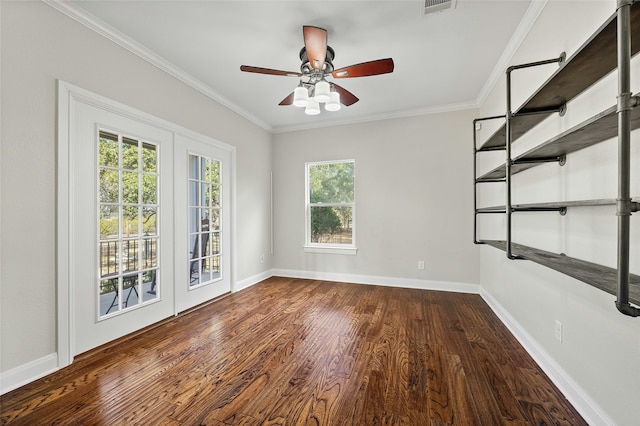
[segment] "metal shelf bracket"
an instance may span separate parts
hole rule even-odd
[[[566,163],[566,155],[562,154],[564,155],[550,157],[526,158],[513,160],[511,163],[512,165],[519,164],[540,164],[550,162],[558,162],[559,166],[564,166]]]

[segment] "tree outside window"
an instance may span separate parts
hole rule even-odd
[[[306,177],[307,189],[306,193],[307,207],[307,245],[314,246],[346,246],[353,247],[355,243],[355,214],[354,180],[355,164],[354,160],[346,160],[342,161],[306,163]]]
[[[154,144],[108,131],[100,130],[98,137],[98,163],[99,169],[97,185],[98,196],[99,228],[97,253],[99,266],[98,279],[99,316],[113,315],[126,309],[133,308],[158,298],[158,249],[159,245],[158,222],[158,147]]]

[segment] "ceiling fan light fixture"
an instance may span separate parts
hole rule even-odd
[[[320,80],[315,85],[314,98],[316,102],[323,103],[330,101],[330,84],[324,80]]]
[[[320,110],[319,103],[313,98],[309,98],[308,101],[307,105],[305,109],[305,113],[308,115],[316,115],[320,114]]]
[[[293,105],[297,107],[306,107],[308,103],[309,98],[308,94],[308,90],[306,87],[302,86],[298,86],[294,91],[294,96]]]
[[[341,95],[337,92],[333,91],[330,93],[330,97],[329,101],[325,104],[325,109],[329,111],[337,111],[341,109],[340,96]]]
[[[300,72],[286,71],[275,69],[244,65],[240,65],[240,71],[275,76],[291,76],[300,77],[298,87],[281,101],[278,105],[282,106],[293,105],[300,108],[305,107],[305,114],[312,115],[320,114],[320,103],[325,104],[325,111],[338,111],[344,106],[350,106],[359,101],[355,95],[342,87],[326,81],[326,77],[341,78],[347,78],[373,76],[390,73],[394,71],[394,63],[392,58],[379,59],[350,65],[336,70],[333,64],[335,53],[333,49],[327,45],[327,30],[319,27],[303,25],[303,32],[304,46],[300,49],[299,57],[301,61]],[[459,0],[424,0],[427,7],[432,3],[454,3]]]

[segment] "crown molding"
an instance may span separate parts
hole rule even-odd
[[[339,120],[341,119],[312,123],[307,123],[290,126],[275,126],[271,132],[275,134],[307,130],[337,126],[395,119],[406,118],[415,116],[428,115],[474,109],[478,108],[477,102],[464,102],[453,104],[429,107],[407,110],[396,111],[385,113],[367,115],[363,117]]]
[[[548,0],[533,0],[525,13],[512,37],[497,62],[476,99],[476,103],[477,107],[481,106],[486,100],[488,96],[495,86],[505,71],[507,67],[511,65],[511,61],[513,57],[530,31],[548,2]]]
[[[46,4],[71,18],[127,50],[190,87],[250,121],[268,132],[273,132],[272,126],[254,115],[248,112],[214,90],[209,86],[184,71],[174,64],[140,44],[134,40],[90,14],[80,7],[72,3],[59,0],[41,0]]]

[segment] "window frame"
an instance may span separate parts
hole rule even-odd
[[[96,184],[96,233],[97,243],[95,255],[98,268],[96,279],[97,288],[96,299],[96,321],[100,322],[161,301],[160,270],[161,240],[160,197],[161,156],[159,143],[132,135],[104,126],[99,126],[96,130],[97,147],[95,156]],[[136,233],[133,237],[123,235],[122,228],[124,217],[123,210],[127,207],[134,207],[140,211],[151,206],[155,209],[156,222],[154,235],[148,236],[144,234],[142,222],[138,221]],[[135,271],[127,273],[124,269],[124,243],[135,242],[138,248],[147,247],[147,241],[156,241],[151,246],[155,245],[155,265],[150,267],[144,265],[145,259],[138,254]],[[116,201],[106,202],[100,198],[101,170],[109,170],[116,171],[118,175],[118,192]],[[116,207],[118,228],[116,238],[103,239],[101,235],[101,211],[104,206]],[[100,145],[103,134],[113,136],[118,145],[117,166],[100,164]],[[116,242],[116,270],[110,278],[102,274],[102,244]],[[125,203],[123,191],[123,173],[136,173],[138,179],[136,203]],[[114,280],[117,302],[114,306],[115,298],[105,313],[101,312],[102,287],[104,282]],[[122,144],[136,142],[138,149],[136,170],[124,166]],[[144,202],[142,181],[145,176],[153,176],[156,182],[154,203]],[[145,145],[153,146],[155,153],[155,170],[151,171],[143,169],[143,151]],[[144,284],[151,284],[153,298],[145,295]],[[135,304],[129,305],[128,300],[134,287],[136,293]],[[129,283],[129,287],[124,289],[124,280],[135,276],[134,284]],[[153,274],[150,282],[144,281],[144,276],[147,272]],[[112,308],[116,308],[113,312],[109,312]],[[138,212],[138,219],[142,216]]]
[[[305,163],[305,243],[303,247],[304,252],[311,253],[342,254],[349,255],[357,255],[356,236],[356,182],[355,159],[346,159],[344,160],[318,161]],[[344,164],[347,163],[352,163],[354,168],[353,183],[353,202],[311,203],[310,180],[310,170],[312,166],[331,164]],[[326,243],[312,242],[311,231],[311,208],[315,206],[330,207],[350,207],[352,211],[351,227],[352,233],[352,239],[350,244]]]

